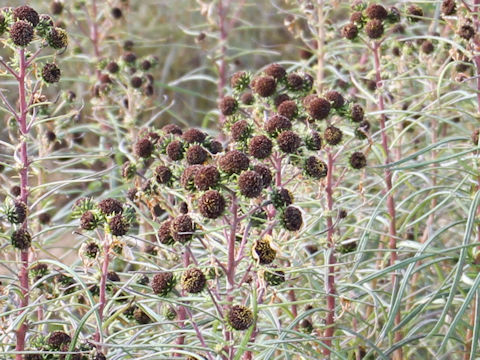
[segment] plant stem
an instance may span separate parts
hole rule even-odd
[[[27,120],[28,107],[26,99],[26,89],[25,81],[27,65],[25,55],[25,51],[23,48],[19,50],[19,68],[18,81],[19,97],[20,115],[18,120],[20,128],[21,135],[20,154],[22,163],[22,167],[20,171],[21,187],[21,201],[28,205],[28,197],[29,193],[28,184],[28,174],[29,164],[27,148],[27,137],[28,135]],[[29,249],[21,250],[21,267],[19,275],[19,279],[21,287],[22,296],[21,303],[21,307],[24,308],[23,312],[26,312],[29,301],[29,286],[28,277],[29,255]],[[16,343],[16,351],[21,353],[25,348],[25,339],[27,331],[27,321],[23,319],[17,332]],[[27,219],[22,225],[23,230],[28,228]],[[16,354],[16,360],[22,360],[22,354]]]
[[[385,182],[387,189],[387,206],[389,217],[389,247],[391,251],[390,254],[390,266],[394,265],[397,260],[396,222],[396,214],[395,201],[392,192],[392,173],[389,167],[386,167],[384,171]],[[376,83],[379,93],[377,106],[380,111],[385,111],[385,106],[382,91],[383,83],[382,83],[380,59],[380,42],[375,42],[373,47],[375,71],[376,75]],[[385,114],[381,114],[380,118],[380,122],[382,145],[386,157],[385,164],[388,165],[391,161],[391,156],[388,141],[388,137],[385,126],[386,118]],[[403,359],[403,350],[400,348],[394,352],[394,359]],[[396,331],[394,335],[395,342],[399,342],[402,338],[402,334],[400,331]],[[399,311],[395,316],[395,325],[399,324],[401,320],[401,314]],[[397,278],[397,273],[392,273],[392,284],[395,285]]]
[[[224,5],[223,0],[218,0],[218,10],[220,38],[221,47],[220,48],[220,63],[218,69],[218,78],[217,87],[218,99],[219,101],[223,98],[224,94],[224,89],[226,85],[227,81],[226,65],[226,54],[227,50],[226,46],[227,40],[228,35],[225,22],[226,12]],[[223,125],[225,121],[225,116],[222,114],[220,114],[220,125]]]
[[[317,7],[317,24],[318,32],[317,37],[318,35],[317,46],[317,68],[316,75],[317,85],[319,93],[321,93],[323,85],[324,75],[324,50],[325,36],[324,21],[325,21],[323,9],[324,4],[324,0],[318,0]]]
[[[105,236],[104,241],[104,261],[102,265],[102,269],[99,293],[100,291],[100,304],[98,312],[99,312],[100,324],[98,328],[94,338],[96,342],[102,341],[103,335],[102,327],[103,319],[103,313],[106,303],[106,286],[108,271],[110,257],[109,252],[109,246],[108,241]]]
[[[324,335],[325,339],[323,343],[327,346],[324,349],[324,354],[330,359],[331,352],[329,348],[332,346],[332,339],[335,329],[335,296],[336,292],[335,285],[335,266],[336,262],[335,249],[335,243],[333,238],[334,230],[334,225],[332,216],[330,215],[327,218],[327,245],[328,249],[327,256],[327,272],[328,272],[326,284],[327,306],[327,313],[325,321],[326,329]],[[327,149],[327,166],[328,170],[327,175],[327,182],[325,191],[327,198],[327,211],[331,214],[333,210],[333,181],[334,161],[331,149]]]

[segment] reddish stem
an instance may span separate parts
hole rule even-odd
[[[389,217],[389,235],[390,261],[391,266],[395,264],[397,260],[396,222],[396,214],[395,201],[392,192],[392,173],[390,168],[386,167],[384,171],[385,181],[387,189],[387,206]],[[378,101],[378,109],[383,112],[385,107],[382,91],[383,84],[381,75],[380,54],[380,43],[375,42],[373,47],[375,71],[376,75],[376,84],[379,92]],[[388,141],[388,137],[385,124],[386,120],[386,115],[382,113],[380,117],[380,126],[381,130],[382,146],[386,156],[385,164],[388,165],[391,161],[391,156]],[[403,350],[400,348],[394,352],[394,359],[403,359]],[[395,342],[399,342],[402,338],[401,332],[397,331],[394,336]],[[401,314],[399,311],[395,317],[395,325],[399,324],[401,320]],[[392,284],[396,283],[397,273],[392,273]]]
[[[20,153],[22,162],[22,167],[20,171],[21,187],[21,201],[28,205],[28,197],[29,193],[28,186],[28,170],[29,164],[26,139],[28,134],[27,123],[27,119],[28,107],[26,99],[26,94],[25,81],[27,65],[25,55],[25,51],[23,48],[19,50],[19,71],[18,78],[19,100],[20,111],[19,122],[21,137]],[[25,313],[29,302],[29,286],[28,277],[29,255],[28,249],[21,251],[21,267],[19,275],[19,279],[22,293],[21,306],[24,309],[21,316]],[[25,339],[28,327],[24,318],[17,332],[16,341],[16,352],[22,352],[25,348]],[[23,230],[28,228],[27,219],[22,225]],[[22,360],[22,354],[16,354],[16,360]]]

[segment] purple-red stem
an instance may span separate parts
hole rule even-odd
[[[21,187],[21,201],[28,205],[28,197],[29,193],[28,184],[28,173],[29,163],[27,149],[27,134],[28,136],[27,119],[28,107],[26,99],[26,94],[25,81],[27,66],[25,56],[25,51],[23,48],[19,50],[19,64],[18,85],[19,93],[20,115],[18,119],[20,127],[21,137],[20,153],[22,162],[22,167],[20,171]],[[24,310],[22,311],[26,313],[29,300],[29,286],[28,277],[29,255],[28,249],[21,251],[21,267],[19,275],[19,279],[22,293],[21,306]],[[25,348],[25,339],[27,331],[27,321],[23,319],[17,332],[16,341],[16,352],[22,352]],[[22,360],[23,355],[16,353],[16,360]],[[27,229],[27,219],[22,225],[22,228]]]
[[[392,173],[390,168],[386,167],[384,171],[385,181],[387,189],[387,205],[388,213],[390,218],[389,223],[389,247],[391,251],[390,256],[390,265],[393,266],[397,260],[396,221],[396,214],[395,201],[392,192]],[[380,59],[380,42],[375,42],[373,47],[375,71],[376,75],[376,84],[379,91],[378,104],[378,109],[383,112],[385,107],[382,91],[383,83],[382,83]],[[386,115],[382,113],[380,117],[380,122],[382,146],[386,156],[385,164],[388,165],[391,161],[391,157],[388,142],[388,137],[385,124],[386,120]],[[394,352],[394,359],[403,359],[403,350],[400,348]],[[395,342],[399,342],[402,338],[402,334],[400,331],[396,331],[394,335]],[[401,320],[401,313],[397,312],[395,319],[395,325],[399,324]],[[396,281],[397,275],[394,271],[392,274],[392,286]]]
[[[182,329],[185,326],[184,322],[186,319],[187,315],[186,308],[182,305],[180,305],[177,313],[178,315],[178,319],[179,325]],[[186,248],[183,254],[183,265],[185,269],[189,267],[190,261],[190,257],[189,253]],[[181,335],[177,338],[176,343],[178,345],[183,345],[185,341],[185,335]],[[175,353],[174,355],[175,357],[179,357],[183,356],[183,355],[179,353]],[[182,289],[182,296],[184,295],[184,291]]]

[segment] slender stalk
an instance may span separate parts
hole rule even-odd
[[[182,329],[183,328],[185,324],[185,320],[187,319],[187,312],[185,306],[181,305],[180,305],[177,313],[178,315],[178,319],[179,325]],[[189,267],[190,261],[190,257],[189,253],[186,248],[183,254],[183,265],[185,269]],[[177,338],[176,343],[178,345],[183,345],[185,342],[185,337],[183,334]],[[174,356],[176,357],[180,357],[183,355],[179,353],[175,353]],[[185,294],[184,290],[182,290],[182,296],[186,295]]]
[[[100,324],[94,337],[94,338],[97,343],[102,341],[103,337],[102,325],[103,319],[103,314],[106,303],[106,284],[107,280],[110,257],[109,251],[110,249],[106,236],[103,241],[104,253],[104,260],[102,266],[100,285],[99,294],[100,292],[100,303],[98,313],[99,311]]]
[[[396,220],[396,214],[395,201],[392,192],[392,173],[389,167],[386,167],[384,171],[384,177],[388,193],[387,198],[387,208],[390,219],[389,220],[389,247],[391,251],[390,254],[390,265],[394,265],[397,260]],[[377,106],[380,111],[385,111],[385,106],[382,91],[383,83],[382,83],[380,59],[380,42],[375,42],[373,47],[374,61],[377,89],[379,89],[378,103]],[[382,145],[386,157],[385,164],[389,164],[391,161],[391,155],[388,143],[388,137],[385,124],[386,120],[385,114],[381,114],[380,118],[380,122]],[[403,350],[400,348],[394,352],[394,359],[403,359]],[[394,336],[395,342],[399,342],[402,338],[402,333],[398,330]],[[401,314],[399,311],[395,317],[395,325],[399,324],[401,320]],[[397,273],[393,272],[392,275],[392,284],[395,284],[397,279]]]
[[[317,7],[317,25],[318,31],[317,52],[316,50],[317,56],[317,68],[316,75],[319,93],[321,93],[323,85],[324,75],[324,52],[325,34],[324,23],[325,21],[323,8],[324,4],[324,0],[318,0]]]
[[[27,120],[28,107],[26,97],[26,83],[25,83],[27,64],[26,63],[25,51],[23,48],[19,50],[19,70],[18,79],[19,101],[19,110],[20,112],[18,121],[19,123],[21,135],[20,154],[22,163],[22,167],[20,171],[21,189],[21,201],[28,205],[28,194],[29,196],[28,179],[29,161],[28,157],[27,140],[28,133]],[[22,295],[20,307],[24,309],[23,312],[28,311],[25,309],[29,303],[29,286],[28,277],[29,255],[29,249],[21,250],[21,268],[19,274],[19,278]],[[17,332],[16,341],[16,352],[24,351],[25,347],[25,339],[28,328],[27,323],[24,318]],[[28,225],[26,219],[22,225],[22,228],[27,229]],[[22,360],[22,354],[16,354],[16,360]]]
[[[218,72],[217,92],[219,101],[223,98],[224,94],[224,89],[227,83],[227,70],[226,55],[227,49],[226,45],[228,36],[227,30],[225,22],[226,18],[226,9],[223,0],[218,0],[218,13],[219,23],[218,23],[220,34],[220,41],[221,45],[220,50],[220,54]],[[222,126],[225,121],[225,116],[222,114],[220,114],[220,123]]]

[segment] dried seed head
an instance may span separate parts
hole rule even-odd
[[[147,138],[142,138],[137,141],[134,146],[134,151],[136,156],[138,157],[145,158],[149,158],[152,154],[154,150],[154,147],[151,141]]]
[[[121,9],[117,7],[113,7],[111,10],[111,15],[114,19],[118,19],[122,18],[123,14],[122,9]]]
[[[85,230],[93,230],[97,227],[99,223],[99,219],[96,217],[94,213],[90,211],[87,211],[81,216],[80,221],[80,227]]]
[[[167,184],[171,181],[172,177],[172,173],[170,169],[166,166],[157,166],[155,170],[155,178],[158,184]]]
[[[31,267],[29,272],[29,276],[35,279],[35,281],[36,281],[48,274],[49,270],[48,269],[48,265],[43,263],[39,263]]]
[[[443,15],[448,16],[454,15],[456,12],[456,5],[455,0],[443,0],[441,8]]]
[[[233,140],[238,142],[247,140],[250,136],[252,132],[252,129],[249,123],[245,120],[239,120],[232,125],[230,131],[231,131],[231,135]]]
[[[305,140],[305,142],[307,149],[313,151],[317,151],[321,149],[322,145],[322,140],[320,134],[316,131],[312,130]]]
[[[143,83],[143,79],[139,76],[133,76],[130,81],[130,85],[134,88],[137,89],[141,87]]]
[[[221,216],[225,209],[225,200],[223,196],[219,192],[215,190],[209,190],[203,194],[199,200],[198,205],[200,213],[205,217],[211,219],[215,219]]]
[[[174,140],[167,145],[166,150],[167,156],[173,161],[177,161],[181,160],[184,156],[184,147],[182,142],[178,140]]]
[[[243,171],[248,169],[250,162],[247,156],[243,152],[236,150],[232,150],[220,157],[218,163],[221,170],[229,175],[234,174],[238,174]]]
[[[23,47],[28,45],[32,41],[34,36],[34,32],[32,24],[27,21],[19,20],[12,25],[10,29],[10,37],[12,41],[15,45]]]
[[[137,58],[136,54],[132,52],[126,52],[122,57],[123,61],[126,63],[130,64],[134,64],[136,62]],[[133,45],[132,46],[133,48]]]
[[[203,191],[216,187],[220,179],[220,174],[218,170],[215,166],[211,165],[209,166],[205,166],[197,171],[194,177],[194,184],[198,190]]]
[[[71,341],[71,337],[67,334],[63,332],[57,331],[55,331],[50,334],[47,340],[47,344],[51,349],[56,350],[61,350],[62,346],[65,345],[69,345]]]
[[[130,226],[127,220],[123,215],[119,214],[117,214],[112,217],[108,223],[108,226],[112,235],[117,236],[122,236],[126,235],[128,231]]]
[[[134,319],[140,324],[148,324],[152,322],[152,321],[149,315],[142,310],[142,309],[138,307],[134,310],[133,315]]]
[[[180,137],[183,133],[182,129],[177,125],[175,124],[168,124],[162,127],[162,131],[166,134],[180,135]]]
[[[16,8],[13,11],[13,16],[15,20],[23,20],[27,21],[34,27],[38,25],[40,19],[39,18],[39,14],[32,8],[28,6],[24,5]]]
[[[50,223],[51,219],[51,215],[49,213],[45,212],[40,214],[39,214],[38,218],[40,223],[45,225],[46,224]]]
[[[407,8],[407,15],[408,19],[412,22],[417,22],[421,20],[420,18],[424,16],[423,10],[420,6],[416,5],[412,5]]]
[[[359,32],[358,28],[355,24],[351,23],[349,23],[342,28],[342,36],[349,40],[353,40],[357,38]]]
[[[240,98],[241,102],[245,105],[251,105],[254,103],[255,99],[253,95],[250,91],[243,93]]]
[[[225,96],[220,102],[219,106],[220,110],[223,115],[228,116],[232,115],[237,111],[238,107],[238,103],[236,99],[234,97],[230,96]]]
[[[261,76],[263,77],[258,77],[254,79],[254,84],[253,88],[255,92],[256,93],[261,97],[267,97],[271,96],[275,93],[276,89],[276,83],[275,79],[271,76]]]
[[[367,8],[365,12],[368,18],[370,19],[374,19],[383,20],[387,18],[388,13],[386,9],[381,5],[377,4],[372,4],[367,7]]]
[[[10,188],[10,194],[14,196],[15,197],[16,197],[20,196],[21,192],[21,190],[20,186],[16,185],[15,185]]]
[[[9,222],[14,224],[18,224],[22,223],[26,220],[28,211],[26,204],[23,201],[18,200],[14,201],[13,206],[8,208],[6,215]]]
[[[50,9],[52,14],[55,15],[59,15],[62,13],[63,9],[63,3],[57,0],[53,1],[52,2],[50,5]]]
[[[259,164],[253,167],[253,170],[258,173],[261,177],[262,181],[262,186],[263,188],[267,188],[272,182],[273,178],[272,174],[270,170],[267,166]]]
[[[55,83],[59,81],[61,76],[61,71],[57,66],[57,65],[52,63],[49,63],[45,64],[42,70],[42,77],[44,81],[51,84],[51,83]]]
[[[26,250],[30,247],[32,239],[30,233],[26,230],[22,228],[20,228],[12,233],[11,238],[11,245],[20,250]]]
[[[286,101],[290,100],[290,96],[288,94],[284,93],[283,94],[279,94],[279,95],[275,97],[274,102],[274,103],[277,108],[285,101]]]
[[[181,279],[181,283],[182,287],[186,292],[194,294],[199,293],[204,290],[207,281],[205,275],[200,268],[188,268],[183,274]]]
[[[325,97],[326,99],[331,102],[333,108],[337,109],[342,107],[345,103],[345,100],[343,96],[338,92],[334,90],[333,90],[326,92]]]
[[[265,74],[274,78],[278,81],[283,79],[286,75],[286,71],[284,67],[278,64],[277,64],[273,63],[275,64],[271,64],[264,70]]]
[[[287,88],[292,91],[297,91],[302,90],[304,80],[301,75],[294,73],[292,73],[287,76],[286,81]]]
[[[89,258],[94,259],[97,257],[100,252],[100,249],[98,245],[94,242],[90,242],[86,244],[84,252],[85,256]]]
[[[175,286],[176,282],[175,278],[172,272],[164,272],[155,274],[151,282],[151,286],[154,293],[160,296],[165,296],[169,294]]]
[[[298,113],[298,109],[296,104],[295,101],[291,100],[285,100],[279,105],[277,110],[278,114],[291,120],[296,117]]]
[[[186,159],[188,164],[191,165],[201,164],[205,162],[208,156],[208,153],[202,146],[194,144],[196,145],[191,145],[188,149],[186,153]]]
[[[157,233],[158,239],[162,244],[167,245],[171,245],[173,244],[175,240],[173,238],[171,234],[171,220],[165,220],[160,226]]]
[[[323,161],[314,156],[310,156],[310,157],[306,159],[304,167],[305,171],[307,175],[317,179],[325,178],[328,172],[327,164]]]
[[[280,149],[282,151],[289,154],[294,153],[297,151],[301,144],[301,140],[299,136],[294,132],[290,130],[288,130],[280,133],[277,138],[277,142]]]
[[[173,238],[180,243],[184,243],[191,240],[193,238],[194,226],[193,221],[189,215],[185,214],[177,217],[173,220],[171,224],[171,233]]]
[[[272,263],[275,260],[276,256],[276,251],[271,247],[270,240],[267,238],[263,238],[256,241],[253,247],[253,251],[254,251],[256,256],[253,258],[257,258],[260,264],[264,265]]]
[[[270,198],[274,207],[277,209],[279,209],[283,208],[292,204],[294,200],[293,195],[288,189],[284,188],[279,188],[281,189],[274,189],[272,193],[271,194]]]
[[[115,199],[111,198],[108,198],[103,200],[98,203],[98,207],[104,215],[119,214],[123,213],[123,206],[121,202]]]
[[[57,27],[50,29],[48,33],[46,39],[47,41],[49,46],[56,50],[65,48],[68,44],[68,36],[67,32],[63,29],[59,27]]]
[[[357,138],[362,140],[367,138],[367,135],[370,128],[370,124],[368,121],[364,120],[365,121],[360,122],[359,126],[355,129],[355,135]]]
[[[421,51],[426,54],[431,54],[434,50],[434,46],[432,42],[428,40],[424,40],[421,47]]]
[[[384,31],[384,27],[381,21],[377,19],[373,19],[373,20],[368,21],[365,27],[365,31],[368,37],[372,39],[377,39],[381,37],[383,35]]]
[[[263,135],[258,135],[253,137],[250,141],[248,146],[248,150],[250,155],[257,159],[264,159],[270,156],[272,152],[273,144],[271,140],[267,136]]]
[[[350,22],[353,24],[357,24],[362,25],[364,20],[363,19],[363,15],[361,11],[355,11],[357,12],[353,12],[350,17]]]
[[[202,167],[201,165],[193,165],[186,167],[180,178],[180,182],[184,189],[192,191],[195,190],[194,183],[194,177],[195,177],[197,173]]]
[[[308,113],[313,119],[320,120],[325,119],[328,115],[330,111],[331,107],[331,105],[329,101],[325,99],[318,97],[314,97],[316,98],[309,98],[307,103],[306,104],[307,109]]]
[[[263,180],[260,174],[253,170],[249,170],[241,173],[238,179],[238,184],[241,194],[249,198],[254,198],[260,195],[263,188]]]
[[[285,210],[282,215],[282,224],[284,228],[290,231],[298,231],[301,227],[303,223],[302,215],[300,210],[297,208],[293,206],[288,206]]]
[[[250,78],[247,73],[243,71],[240,71],[233,74],[230,81],[231,87],[235,89],[237,91],[242,91],[248,87],[250,82]]]
[[[357,123],[363,121],[364,117],[364,110],[362,106],[358,104],[354,104],[351,108],[350,114],[352,121],[357,122]]]
[[[285,117],[279,115],[275,115],[268,119],[264,126],[265,131],[270,135],[270,136],[275,137],[282,131],[286,130],[290,130],[292,128],[292,124],[290,120],[289,120]]]
[[[469,40],[475,35],[475,31],[473,27],[471,25],[467,24],[463,24],[458,31],[458,35],[464,39]]]
[[[203,144],[206,138],[206,134],[204,132],[194,128],[192,128],[183,133],[182,138],[182,139],[188,143],[192,144],[193,143]]]
[[[242,305],[233,305],[227,315],[227,322],[233,329],[238,330],[247,330],[253,323],[253,312],[248,308]]]
[[[349,159],[349,162],[353,169],[361,169],[365,167],[367,163],[365,154],[364,154],[361,152],[355,152],[353,153],[352,153]]]
[[[324,134],[324,138],[327,143],[331,145],[337,145],[342,141],[343,135],[342,131],[338,128],[334,126],[329,126],[325,129]]]

